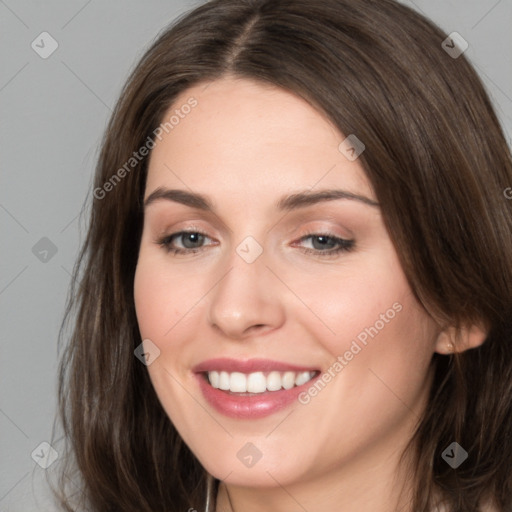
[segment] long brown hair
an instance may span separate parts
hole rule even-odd
[[[206,493],[206,473],[174,428],[157,399],[144,365],[133,354],[141,341],[134,308],[133,283],[143,222],[142,207],[148,158],[142,158],[127,169],[126,162],[152,137],[175,98],[192,85],[230,75],[273,84],[303,97],[333,122],[342,134],[355,134],[367,147],[359,158],[375,191],[388,230],[416,298],[435,319],[447,325],[485,324],[489,331],[484,345],[453,356],[433,355],[434,378],[428,405],[409,447],[415,458],[413,511],[430,512],[436,491],[451,511],[471,512],[489,499],[500,512],[512,509],[512,233],[512,203],[503,192],[512,185],[511,154],[483,85],[464,55],[454,58],[440,45],[447,36],[423,16],[392,0],[212,0],[180,18],[158,37],[130,75],[106,130],[97,167],[88,231],[74,270],[74,280],[61,332],[67,343],[60,364],[60,418],[69,447],[62,474],[61,506],[70,512],[82,504],[90,510],[132,512],[203,510]],[[469,453],[466,461],[455,470],[442,459],[442,451],[456,440]],[[71,479],[82,488],[74,501],[69,496]]]

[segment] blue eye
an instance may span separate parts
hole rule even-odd
[[[205,239],[210,239],[205,234],[195,231],[183,231],[174,233],[159,240],[158,243],[169,252],[177,254],[195,253],[202,250]],[[176,240],[181,240],[181,247],[175,247]]]
[[[322,234],[318,233],[311,233],[301,238],[298,242],[302,242],[306,240],[310,240],[310,247],[303,247],[303,251],[308,254],[312,254],[320,256],[333,256],[343,252],[352,251],[355,245],[355,241],[341,238],[329,233]]]
[[[329,256],[334,256],[342,252],[352,251],[355,245],[355,241],[341,238],[329,233],[312,233],[302,237],[298,243],[310,240],[310,247],[302,247],[302,251],[307,254],[324,257]],[[206,248],[209,244],[205,245],[206,240],[212,240],[203,233],[196,231],[180,231],[164,237],[156,242],[168,252],[176,255],[181,254],[185,254],[196,253]],[[298,244],[295,241],[294,245]]]

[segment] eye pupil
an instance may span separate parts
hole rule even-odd
[[[319,235],[312,238],[312,244],[315,249],[319,249],[321,250],[326,248],[331,248],[336,245],[335,241],[330,237],[322,235]],[[315,242],[318,242],[317,247],[315,243]]]
[[[186,248],[196,248],[202,244],[204,236],[199,233],[184,233],[182,236],[183,246]]]

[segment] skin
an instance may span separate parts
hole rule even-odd
[[[308,190],[342,189],[377,201],[359,160],[350,161],[337,148],[346,137],[306,101],[277,87],[226,76],[207,85],[200,84],[180,94],[168,114],[194,96],[199,104],[157,143],[150,156],[145,198],[160,186],[208,195],[215,209],[208,212],[161,198],[147,206],[135,280],[135,303],[141,336],[157,346],[161,355],[147,367],[156,392],[168,416],[207,471],[222,481],[216,510],[292,512],[302,508],[310,511],[394,511],[398,504],[398,491],[404,486],[406,500],[410,483],[397,464],[425,405],[431,381],[430,361],[434,352],[447,353],[454,334],[450,329],[443,331],[414,299],[378,207],[347,199],[326,201],[288,212],[279,211],[275,205],[281,197]],[[371,326],[396,302],[403,308],[307,405],[296,403],[267,417],[249,421],[226,417],[214,410],[203,397],[191,368],[204,360],[223,356],[238,359],[266,358],[304,366],[315,366],[325,372],[365,328]],[[157,243],[161,237],[189,229],[207,234],[200,252],[175,255]],[[356,241],[354,250],[326,257],[308,235],[325,233]],[[264,251],[253,263],[246,263],[235,250],[247,236],[252,236]],[[263,457],[251,469],[243,466],[236,454],[248,441],[259,449]],[[473,327],[462,333],[462,350],[482,343],[485,334]],[[189,239],[178,238],[173,246],[183,248]]]

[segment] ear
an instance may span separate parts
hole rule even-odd
[[[452,326],[447,328],[440,333],[435,343],[435,352],[445,355],[464,352],[469,349],[476,348],[484,343],[488,335],[488,329],[481,325],[474,324],[472,325],[463,327],[459,329]]]

